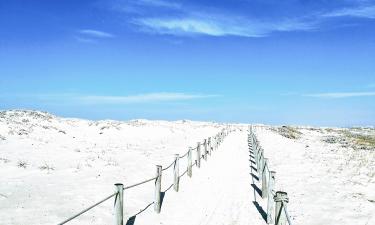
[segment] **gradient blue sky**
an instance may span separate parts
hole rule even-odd
[[[141,118],[174,120],[178,119],[209,120],[235,122],[255,122],[273,124],[299,124],[333,126],[375,125],[375,0],[230,0],[225,1],[191,0],[126,0],[45,0],[13,1],[0,0],[0,109],[14,109],[23,108],[49,111],[58,115],[94,119],[128,119]]]

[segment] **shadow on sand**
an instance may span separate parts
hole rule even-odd
[[[260,197],[262,196],[262,192],[260,188],[259,189],[255,183],[255,179],[257,181],[259,181],[259,177],[253,173],[256,172],[257,172],[255,159],[253,151],[249,150],[249,156],[250,168],[250,172],[252,180],[252,184],[251,185],[253,189],[254,195],[254,201],[252,202],[264,220],[267,221],[267,214],[257,201],[257,193]]]
[[[126,225],[134,225],[136,220],[136,217],[141,214],[145,211],[152,205],[155,203],[153,202],[150,203],[144,208],[139,211],[139,212],[132,216],[128,218],[127,223],[126,221]],[[161,209],[162,207],[166,193],[167,192],[173,187],[173,184],[171,184],[165,191],[161,192],[160,199]]]

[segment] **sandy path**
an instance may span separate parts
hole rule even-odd
[[[136,217],[130,224],[175,224],[182,225],[186,224],[193,225],[217,225],[221,224],[225,225],[238,224],[265,224],[260,214],[253,203],[254,200],[253,189],[251,185],[251,179],[249,161],[249,154],[247,144],[247,133],[244,131],[230,134],[218,150],[214,152],[207,162],[202,161],[201,169],[193,168],[193,178],[183,177],[180,184],[182,189],[177,193],[172,190],[167,191],[163,202],[161,214],[155,214],[151,207]]]

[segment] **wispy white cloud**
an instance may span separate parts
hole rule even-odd
[[[326,98],[342,98],[359,97],[366,97],[375,96],[375,92],[334,92],[330,93],[324,93],[306,94],[302,96],[309,97]]]
[[[218,15],[204,16],[193,16],[182,18],[142,18],[134,20],[134,23],[140,26],[143,31],[180,36],[189,35],[229,36],[258,37],[268,36],[267,35],[272,32],[283,31],[290,31],[311,30],[315,28],[314,23],[292,20],[287,20],[275,22],[262,22],[249,20],[245,18],[226,16],[216,16]]]
[[[351,8],[345,8],[330,12],[322,15],[322,16],[327,17],[346,17],[344,16],[353,17],[357,17],[364,18],[375,19],[375,5],[371,5],[369,6],[363,6]]]
[[[241,13],[230,12],[224,9],[217,8],[213,7],[209,8],[202,6],[200,8],[198,3],[176,1],[158,0],[134,0],[120,1],[115,2],[113,8],[118,11],[122,11],[125,13],[127,20],[138,26],[135,28],[139,31],[156,34],[164,34],[178,36],[192,36],[197,35],[220,36],[262,37],[268,36],[273,33],[278,32],[309,31],[317,30],[329,19],[346,16],[356,17],[375,18],[375,5],[368,5],[367,1],[356,0],[352,2],[353,8],[347,8],[337,9],[326,13],[314,12],[304,15],[299,14],[294,16],[278,18],[270,16],[267,20],[264,16],[260,19]]]
[[[213,21],[206,21],[193,18],[182,18],[184,19],[176,18],[143,18],[134,21],[145,31],[153,32],[161,34],[169,34],[181,36],[199,34],[215,36],[221,36],[230,35],[259,37],[264,35],[264,32],[247,30],[241,27],[235,25],[231,26],[227,26]]]
[[[109,33],[97,30],[87,29],[83,29],[78,31],[80,32],[78,33],[85,35],[95,38],[113,38],[114,36],[114,35]]]
[[[264,37],[273,32],[302,31],[312,30],[316,28],[314,22],[307,17],[301,18],[289,18],[262,20],[246,15],[238,14],[233,11],[229,11],[214,7],[208,8],[204,6],[200,7],[198,3],[181,1],[159,0],[113,0],[111,4],[110,9],[124,13],[124,18],[132,23],[137,31],[158,34],[166,34],[176,36],[192,36],[197,35],[220,36]]]
[[[218,97],[218,95],[207,95],[197,94],[175,93],[161,92],[159,93],[152,93],[135,95],[119,96],[101,96],[96,95],[82,96],[77,97],[78,100],[84,103],[93,104],[120,104],[139,103],[160,102],[181,101],[206,98]]]

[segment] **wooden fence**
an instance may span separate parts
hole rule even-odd
[[[211,138],[204,139],[203,142],[198,142],[195,148],[190,147],[188,151],[183,155],[175,154],[174,161],[164,169],[159,165],[156,166],[156,176],[137,183],[132,185],[126,186],[120,183],[115,184],[115,192],[98,202],[68,218],[62,222],[58,223],[58,225],[63,225],[76,218],[97,206],[106,201],[114,197],[114,213],[115,217],[114,219],[116,225],[123,225],[124,203],[123,194],[125,190],[136,187],[143,184],[153,181],[155,181],[154,198],[154,210],[156,213],[160,213],[161,207],[161,182],[162,172],[172,167],[173,165],[173,187],[176,192],[180,191],[179,190],[179,181],[182,176],[186,174],[190,177],[192,177],[192,168],[196,165],[199,169],[201,165],[201,159],[207,161],[208,157],[213,151],[217,150],[219,146],[223,141],[226,136],[231,132],[231,130],[228,125],[226,128],[221,130],[218,134]],[[187,167],[185,171],[180,176],[179,165],[179,161],[187,156]],[[193,153],[195,151],[195,161],[193,164]]]
[[[275,223],[275,225],[285,225],[287,224],[292,225],[291,220],[289,216],[287,208],[287,204],[289,200],[286,192],[278,191],[274,192],[275,186],[275,178],[276,172],[269,169],[268,160],[269,159],[265,158],[264,150],[261,146],[253,130],[253,126],[249,126],[248,142],[250,150],[254,154],[255,162],[257,168],[260,183],[262,188],[261,191],[263,199],[267,199],[267,216],[266,220],[267,224]]]

